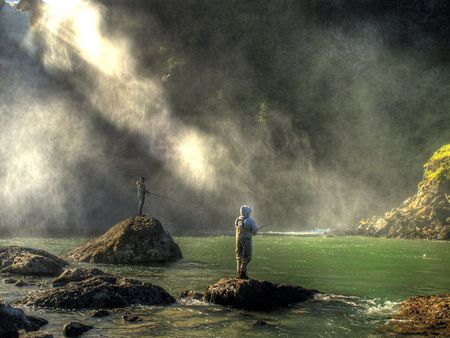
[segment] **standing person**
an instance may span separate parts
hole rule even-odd
[[[251,259],[252,253],[252,236],[257,234],[258,228],[254,220],[250,216],[251,212],[251,208],[247,205],[243,205],[240,209],[240,216],[236,219],[235,223],[236,237],[236,250],[237,272],[237,277],[241,279],[249,279],[247,272],[247,266]]]
[[[139,177],[136,183],[137,189],[138,210],[138,215],[140,216],[142,215],[142,211],[145,200],[145,195],[150,193],[149,192],[145,186],[145,178],[143,177]]]

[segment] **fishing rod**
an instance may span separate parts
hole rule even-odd
[[[265,227],[270,226],[270,224],[265,224],[263,225],[259,227],[258,226],[258,231],[259,231]]]
[[[201,206],[188,202],[177,200],[170,197],[169,197],[152,192],[149,191],[148,194],[163,199],[177,203],[183,205],[187,207],[194,207],[198,208],[203,209]]]

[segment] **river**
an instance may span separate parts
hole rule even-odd
[[[246,312],[198,302],[188,303],[179,303],[169,306],[135,306],[131,311],[144,319],[141,323],[125,323],[122,318],[125,309],[116,309],[111,316],[103,318],[89,318],[94,311],[55,311],[27,308],[25,312],[46,318],[50,323],[42,329],[60,338],[63,324],[73,320],[80,320],[95,327],[85,337],[297,337],[383,337],[387,335],[380,329],[399,301],[414,295],[427,295],[450,292],[450,242],[440,242],[354,237],[312,237],[275,235],[277,236],[255,236],[253,259],[249,266],[249,273],[252,278],[295,284],[324,292],[313,301],[296,305],[291,308],[267,313]],[[191,289],[201,291],[222,277],[235,275],[234,238],[230,236],[214,236],[210,237],[175,237],[184,255],[184,260],[165,266],[94,265],[105,271],[122,276],[132,277],[159,285],[177,297],[181,290]],[[0,245],[18,245],[44,249],[52,253],[62,256],[87,239],[78,237],[65,238],[18,238],[0,239]],[[44,285],[20,288],[0,282],[0,299],[10,302]],[[261,326],[255,324],[259,320],[265,320],[269,325]],[[93,266],[79,262],[78,266]]]

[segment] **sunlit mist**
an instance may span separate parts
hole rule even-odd
[[[134,68],[135,62],[124,37],[107,37],[102,32],[104,9],[99,5],[83,0],[73,0],[67,1],[47,0],[44,10],[44,14],[35,29],[45,40],[44,62],[49,69],[70,70],[80,62],[72,55],[78,55],[96,71],[89,73],[93,84],[88,90],[83,83],[78,89],[85,94],[104,116],[117,126],[138,134],[149,144],[148,148],[152,155],[170,163],[169,167],[187,183],[199,188],[212,187],[211,183],[204,183],[213,181],[214,169],[210,162],[206,170],[208,146],[194,130],[185,126],[171,117],[159,80],[141,76]],[[179,133],[190,135],[182,141],[171,139],[175,136],[168,133],[175,130]],[[155,141],[165,143],[164,150],[153,146]]]

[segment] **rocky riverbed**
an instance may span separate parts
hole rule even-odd
[[[3,280],[22,279],[30,285],[20,287],[0,281],[0,298],[15,308],[22,308],[26,314],[44,318],[50,322],[35,333],[20,331],[23,337],[45,336],[46,332],[60,338],[65,325],[73,322],[93,326],[86,336],[122,337],[183,336],[188,332],[194,336],[235,336],[241,334],[251,337],[268,336],[347,336],[349,332],[358,337],[375,336],[378,328],[390,318],[397,302],[410,296],[432,292],[444,294],[448,291],[448,242],[401,241],[359,237],[326,237],[263,236],[255,238],[255,258],[250,267],[251,276],[261,284],[251,292],[258,302],[269,302],[262,294],[276,293],[275,287],[263,292],[265,283],[299,285],[311,288],[316,287],[323,292],[298,303],[288,296],[286,306],[262,311],[246,310],[232,306],[235,296],[244,297],[249,290],[245,291],[246,284],[254,282],[225,278],[224,283],[218,283],[221,277],[234,275],[233,237],[217,236],[213,237],[178,237],[177,241],[185,253],[185,259],[170,264],[120,265],[72,262],[67,271],[56,278],[4,274]],[[100,278],[132,279],[161,286],[169,293],[176,296],[183,290],[201,290],[190,297],[165,305],[136,305],[107,309],[70,309],[49,307],[20,305],[21,300],[43,293],[58,290],[77,290],[77,284],[87,285],[86,291],[94,290],[86,280]],[[85,238],[17,238],[0,240],[1,245],[13,244],[28,247],[45,248],[63,257],[86,240]],[[225,298],[224,305],[204,299],[207,289],[216,299]],[[116,283],[107,283],[112,288],[117,287]],[[252,298],[247,298],[246,302],[253,303]]]

